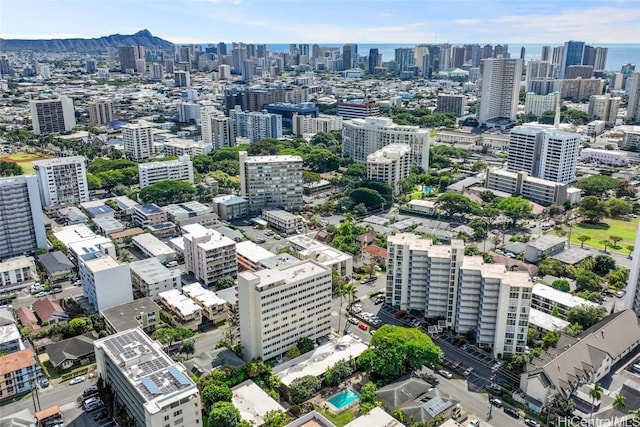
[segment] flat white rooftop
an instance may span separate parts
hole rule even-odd
[[[114,258],[109,255],[102,256],[85,261],[85,264],[89,270],[95,273],[101,271],[110,269],[121,266]]]
[[[560,291],[550,286],[538,283],[533,286],[532,295],[534,297],[538,296],[558,303],[570,308],[581,305],[587,305],[595,307],[598,307],[598,304],[592,302],[566,292]]]
[[[272,258],[275,254],[254,243],[250,241],[243,241],[236,244],[236,253],[252,262],[257,263],[265,259]]]
[[[161,241],[150,233],[146,233],[135,236],[132,240],[147,251],[153,256],[170,255],[174,255],[175,251]]]
[[[238,409],[242,418],[252,423],[252,425],[261,426],[264,422],[267,412],[275,410],[282,411],[286,411],[283,407],[256,384],[252,380],[248,380],[232,388],[233,395],[232,400],[233,405]]]
[[[181,313],[184,317],[188,317],[201,310],[201,308],[192,300],[186,296],[182,294],[179,290],[175,289],[170,289],[172,290],[165,291],[158,294],[160,298],[166,302],[169,305]]]
[[[310,375],[318,377],[326,372],[328,368],[334,366],[336,362],[352,358],[356,358],[369,347],[356,338],[351,335],[346,335],[338,339],[334,339],[299,357],[277,366],[273,370],[273,374],[278,376],[284,385],[289,386],[296,379],[308,375]]]

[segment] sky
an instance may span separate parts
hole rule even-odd
[[[581,40],[591,43],[640,43],[640,0],[539,0],[535,1],[513,0],[209,0],[0,0],[0,38],[91,38],[114,34],[131,34],[146,28],[153,34],[174,43],[230,42],[235,41],[269,43],[448,43],[559,43],[569,40]]]

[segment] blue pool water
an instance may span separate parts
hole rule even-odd
[[[343,409],[359,399],[359,394],[351,389],[347,389],[336,395],[327,400],[339,410]]]

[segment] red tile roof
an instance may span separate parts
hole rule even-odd
[[[45,297],[45,298],[37,300],[33,303],[33,309],[37,316],[42,322],[49,321],[54,313],[64,313],[64,310],[61,305],[59,300],[55,300],[50,297]]]
[[[386,249],[379,247],[375,245],[370,245],[363,248],[362,251],[371,255],[385,259],[387,257],[387,253]]]
[[[23,350],[7,354],[7,355],[0,357],[0,375],[4,376],[5,375],[27,367],[35,365],[34,354],[32,348]]]

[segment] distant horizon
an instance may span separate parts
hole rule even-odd
[[[46,0],[0,0],[0,37],[4,39],[24,39],[95,38],[115,34],[133,34],[141,28],[149,28],[152,34],[176,44],[217,43],[209,40],[271,40],[268,44],[294,43],[341,43],[357,36],[362,44],[383,43],[370,40],[383,40],[387,44],[412,43],[405,40],[435,43],[449,42],[453,39],[485,43],[489,40],[500,40],[496,43],[544,44],[561,43],[567,40],[583,40],[588,43],[607,43],[635,44],[639,42],[640,12],[637,1],[611,0],[590,1],[578,0],[526,0],[515,2],[504,0],[452,0],[445,2],[422,0],[206,0],[179,0],[165,1],[143,0],[68,0],[57,2]],[[314,38],[323,40],[306,42]]]

